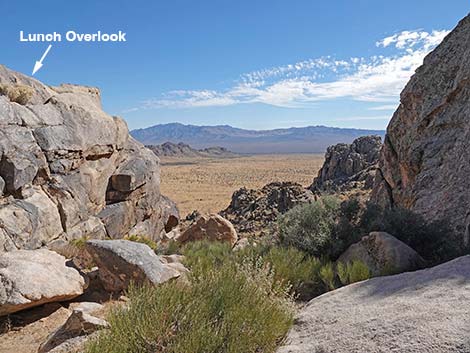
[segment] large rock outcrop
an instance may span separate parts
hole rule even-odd
[[[448,220],[460,236],[468,242],[470,227],[470,198],[468,178],[470,171],[470,17],[466,16],[458,25],[443,41],[437,48],[424,59],[424,64],[418,69],[401,94],[401,102],[388,127],[372,197],[373,201],[387,207],[400,206],[421,214],[430,221],[442,219]]]
[[[307,306],[301,309],[283,347],[279,348],[278,353],[309,353],[313,352],[336,353],[361,353],[365,352],[384,353],[392,352],[401,353],[416,353],[420,352],[437,353],[466,353],[470,351],[470,328],[469,324],[470,308],[470,256],[465,256],[433,268],[391,276],[375,278],[347,286],[325,294],[310,301]]]
[[[353,189],[371,189],[372,187],[381,147],[381,137],[372,135],[360,137],[353,141],[351,145],[342,143],[328,147],[325,157],[325,161],[317,176],[310,187],[311,191],[328,192],[347,191]]]
[[[170,217],[177,215],[171,202],[159,194],[160,170],[158,158],[149,150],[129,136],[126,124],[121,118],[109,116],[102,111],[99,89],[70,85],[49,87],[33,79],[0,66],[0,251],[19,249],[36,249],[58,238],[71,239],[86,236],[92,238],[102,238],[106,236],[118,238],[130,233],[138,233],[157,238]],[[21,100],[14,92],[22,93]]]
[[[267,228],[275,223],[279,215],[283,214],[294,207],[303,203],[308,203],[315,200],[314,194],[297,183],[285,182],[273,182],[258,190],[242,188],[233,193],[230,205],[224,210],[219,213],[232,223],[240,235],[263,235],[266,231],[270,232]]]

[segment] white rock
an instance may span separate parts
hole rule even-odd
[[[86,280],[76,269],[66,266],[66,259],[62,256],[54,252],[43,249],[37,250],[26,250],[14,251],[0,254],[0,316],[5,315],[46,303],[69,300],[81,295],[86,287]]]
[[[392,352],[401,353],[470,353],[469,327],[470,307],[470,256],[465,256],[433,268],[391,276],[379,277],[347,286],[325,294],[310,301],[299,313],[283,347],[279,348],[278,353],[308,353],[312,352],[341,353],[361,353],[365,352],[384,353]]]

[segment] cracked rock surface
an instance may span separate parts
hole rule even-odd
[[[96,88],[68,85],[49,87],[36,80],[10,70],[0,64],[0,87],[26,86],[32,93],[25,105],[10,101],[9,95],[0,93],[0,251],[9,251],[19,249],[36,249],[57,239],[74,239],[82,237],[99,238],[120,238],[128,234],[139,233],[157,240],[170,217],[173,221],[178,215],[173,203],[160,195],[160,168],[158,158],[149,150],[129,136],[127,125],[121,118],[109,116],[101,109],[100,92]]]

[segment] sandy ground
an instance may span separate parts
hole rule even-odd
[[[226,208],[230,202],[232,193],[241,187],[254,188],[259,188],[273,181],[290,181],[299,183],[305,186],[310,185],[320,169],[324,159],[324,155],[316,154],[292,154],[288,155],[261,155],[221,159],[203,159],[169,158],[162,159],[161,189],[163,193],[176,202],[183,217],[194,210],[205,213],[216,212]]]

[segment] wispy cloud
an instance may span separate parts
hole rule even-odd
[[[387,55],[383,54],[369,57],[356,57],[340,60],[329,56],[311,59],[292,64],[252,72],[244,74],[229,87],[224,90],[181,90],[168,92],[162,96],[144,101],[143,108],[177,108],[223,106],[252,103],[262,103],[282,107],[299,107],[318,102],[342,98],[366,102],[376,102],[386,104],[370,108],[372,110],[391,110],[395,107],[401,90],[428,53],[449,33],[445,30],[427,32],[419,31],[404,31],[385,38],[375,43],[378,48],[389,52],[391,47],[394,53]]]
[[[387,105],[383,105],[371,107],[367,110],[378,111],[386,111],[395,110],[397,108],[397,104],[389,104]]]

